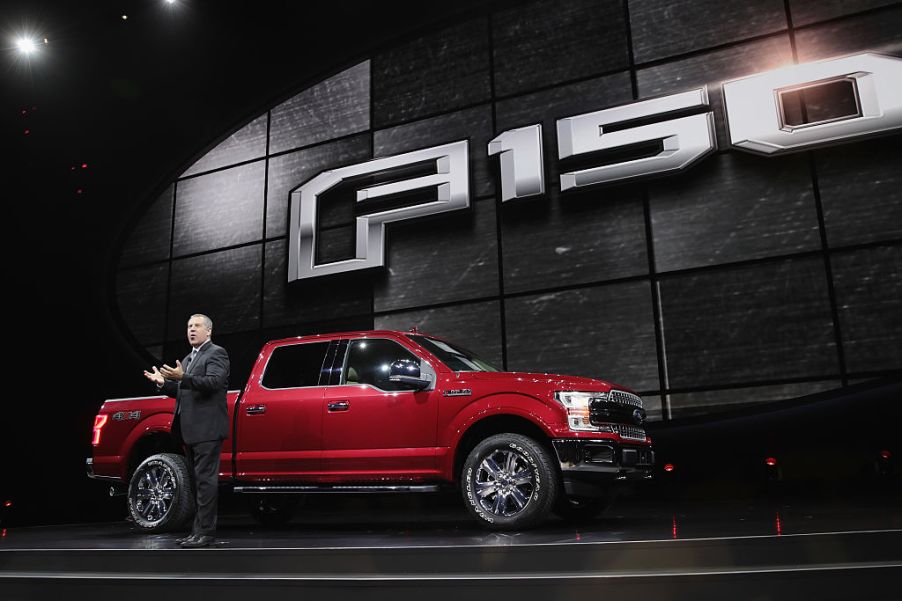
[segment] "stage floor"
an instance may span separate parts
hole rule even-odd
[[[456,497],[440,496],[346,496],[321,496],[309,498],[290,523],[282,526],[262,526],[235,508],[240,498],[226,499],[226,509],[221,512],[217,548],[273,549],[355,547],[465,546],[575,544],[798,535],[833,532],[902,530],[902,500],[897,496],[860,497],[853,499],[756,499],[709,502],[638,500],[634,498],[621,498],[598,517],[575,526],[553,518],[541,527],[521,532],[494,532],[484,529],[466,515]],[[118,522],[20,528],[8,528],[0,541],[0,549],[146,549],[175,548],[174,541],[183,533],[145,534],[136,531],[126,520]]]
[[[127,522],[20,528],[8,528],[0,543],[0,588],[13,600],[124,598],[139,601],[173,593],[220,601],[243,600],[258,592],[266,599],[332,599],[339,598],[460,600],[461,595],[500,594],[530,599],[554,599],[604,595],[627,595],[640,598],[745,599],[885,600],[902,598],[902,504],[897,494],[830,501],[819,499],[759,499],[701,503],[621,499],[599,518],[576,527],[556,520],[529,531],[500,533],[483,530],[467,516],[455,497],[317,497],[299,510],[296,519],[284,527],[261,527],[240,513],[222,512],[217,544],[207,549],[185,550],[175,544],[178,533],[149,535],[136,532]],[[236,506],[234,497],[223,504]]]

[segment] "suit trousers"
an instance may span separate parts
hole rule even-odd
[[[220,457],[222,440],[215,440],[186,445],[186,454],[189,470],[192,475],[195,490],[196,512],[192,530],[192,534],[214,536],[216,531]]]

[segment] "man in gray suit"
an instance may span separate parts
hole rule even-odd
[[[176,361],[176,366],[163,365],[159,371],[155,365],[152,372],[145,371],[144,375],[155,384],[161,392],[177,400],[171,431],[184,442],[188,464],[193,473],[196,490],[196,513],[191,534],[178,542],[184,547],[205,547],[215,542],[219,469],[222,440],[229,436],[229,422],[227,410],[227,393],[230,362],[227,351],[211,341],[213,321],[203,313],[190,316],[187,327],[187,339],[193,350],[181,361]]]

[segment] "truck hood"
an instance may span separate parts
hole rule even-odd
[[[557,374],[522,372],[456,372],[457,380],[461,382],[477,382],[498,383],[508,381],[512,383],[543,385],[555,390],[574,390],[607,391],[613,388],[632,392],[629,388],[622,387],[608,381],[583,377]]]

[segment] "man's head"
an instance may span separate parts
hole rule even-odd
[[[187,336],[189,344],[195,349],[211,338],[213,325],[212,320],[207,316],[203,314],[194,314],[189,319],[187,326]]]

